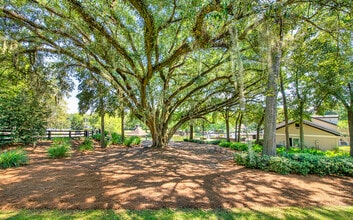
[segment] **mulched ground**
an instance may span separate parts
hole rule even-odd
[[[173,143],[166,149],[152,149],[141,146],[137,147],[127,148],[117,146],[105,149],[97,148],[94,152],[82,153],[75,151],[70,158],[60,159],[49,159],[46,154],[46,149],[50,142],[43,142],[34,149],[28,148],[30,160],[30,164],[23,167],[0,170],[0,209],[38,208],[43,209],[146,209],[173,208],[201,208],[210,209],[241,207],[253,208],[260,207],[289,206],[332,206],[353,205],[353,178],[345,177],[328,177],[288,175],[284,176],[278,174],[249,169],[236,165],[232,159],[232,151],[215,146],[186,143]]]

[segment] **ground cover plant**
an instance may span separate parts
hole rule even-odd
[[[137,136],[132,136],[125,138],[124,143],[124,145],[127,147],[131,147],[133,145],[139,145],[141,143],[141,139]]]
[[[111,140],[112,144],[116,145],[118,144],[122,144],[122,136],[119,134],[115,132],[111,133]]]
[[[276,172],[282,174],[288,174],[290,173],[304,175],[313,174],[321,176],[330,175],[334,175],[353,176],[353,158],[350,157],[348,151],[337,148],[333,150],[325,151],[309,148],[302,149],[298,148],[290,148],[288,151],[284,146],[276,148],[277,156],[275,157],[264,155],[260,155],[262,151],[262,146],[257,144],[252,145],[249,147],[247,143],[234,142],[220,141],[218,145],[222,147],[229,148],[234,150],[241,151],[234,154],[234,160],[239,164],[251,168],[261,169],[267,171]],[[186,141],[197,143],[207,143],[207,141],[193,140],[183,139]]]
[[[27,155],[25,151],[21,149],[14,149],[16,150],[11,150],[5,151],[0,154],[0,168],[7,169],[5,168],[14,167],[18,167],[22,165],[24,165],[28,163],[28,159]]]
[[[290,173],[303,175],[314,174],[321,176],[330,175],[334,175],[353,176],[353,159],[345,152],[339,152],[338,150],[328,151],[322,151],[315,149],[306,149],[292,148],[288,151],[283,147],[277,148],[277,156],[276,157],[264,155],[260,155],[262,147],[254,144],[254,147],[248,147],[248,149],[234,154],[234,159],[238,164],[243,165],[249,168],[253,168],[280,173],[281,174],[288,174]]]
[[[48,156],[51,158],[62,158],[70,156],[70,152],[71,148],[70,139],[66,138],[55,138],[53,141],[52,145],[47,149]]]
[[[81,151],[90,151],[94,150],[93,141],[92,142],[91,138],[85,138],[81,144],[79,145],[78,150]]]

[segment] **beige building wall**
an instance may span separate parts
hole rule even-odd
[[[307,147],[311,148],[312,147],[322,150],[331,150],[338,146],[339,142],[339,136],[336,136],[332,134],[304,124],[304,143]],[[282,128],[276,130],[276,144],[279,145],[285,145],[285,129],[283,126]],[[295,126],[295,123],[289,125],[289,137],[293,139],[300,139],[300,129]]]

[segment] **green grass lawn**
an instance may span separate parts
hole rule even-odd
[[[291,207],[281,208],[259,208],[255,210],[245,209],[217,210],[184,209],[175,209],[147,210],[139,211],[117,210],[88,210],[84,211],[78,210],[71,211],[51,210],[31,210],[9,211],[0,211],[0,219],[93,219],[119,219],[134,220],[173,219],[177,220],[188,219],[192,219],[196,220],[201,219],[222,219],[226,220],[231,219],[353,219],[353,206],[348,206],[346,207],[330,207],[308,208]]]

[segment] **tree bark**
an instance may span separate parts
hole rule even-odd
[[[240,112],[239,112],[236,119],[235,126],[235,141],[234,139],[235,143],[238,139],[238,125],[240,116]]]
[[[302,100],[299,100],[300,104],[299,105],[300,110],[299,108],[299,122],[300,136],[299,147],[303,150],[305,145],[304,144],[304,123],[303,114],[304,108],[304,104]]]
[[[273,48],[271,48],[271,62],[269,70],[267,88],[265,116],[264,140],[263,155],[276,156],[276,130],[277,108],[277,91],[278,87],[277,82],[278,77],[280,68],[280,63],[282,54],[281,51],[282,40],[280,39]]]
[[[151,132],[152,139],[152,143],[151,147],[154,148],[163,148],[167,147],[169,141],[168,136],[166,133],[164,134],[157,132]]]
[[[101,137],[100,144],[102,148],[103,148],[107,147],[105,145],[105,134],[104,119],[104,109],[101,109],[100,115],[101,121]]]
[[[350,156],[353,157],[353,110],[352,105],[347,107],[345,108],[347,108],[348,116],[348,125],[349,129],[350,145]]]
[[[244,113],[240,112],[238,126],[238,136],[237,134],[238,138],[237,136],[237,142],[241,142],[241,127],[243,118],[243,114]]]
[[[288,112],[287,100],[285,91],[284,86],[282,71],[279,72],[280,76],[280,88],[282,96],[283,104],[284,117],[285,129],[285,144],[287,151],[290,149],[289,135],[289,131],[288,122],[289,121]]]
[[[121,112],[121,139],[123,143],[125,139],[124,135],[125,137],[124,128],[125,118],[125,114],[124,107],[122,107]]]
[[[273,39],[274,37],[274,42],[269,41],[269,48],[267,57],[268,59],[268,79],[266,93],[265,124],[264,133],[264,138],[263,155],[276,156],[276,131],[277,109],[277,99],[278,87],[277,82],[280,71],[281,65],[282,52],[283,32],[283,21],[281,15],[280,6],[276,14],[279,16],[276,20],[275,28],[278,28],[279,33],[273,37],[267,31],[266,33],[268,40]]]
[[[193,133],[194,131],[193,126],[191,123],[189,126],[190,130],[189,128],[190,131],[189,136],[189,140],[192,140],[193,138]]]
[[[256,144],[259,144],[260,142],[260,133],[261,125],[263,124],[264,120],[264,114],[262,114],[262,116],[258,124],[257,123],[256,134]]]
[[[230,133],[229,118],[229,111],[228,107],[225,111],[225,115],[226,131],[226,138],[229,143],[230,141]]]

